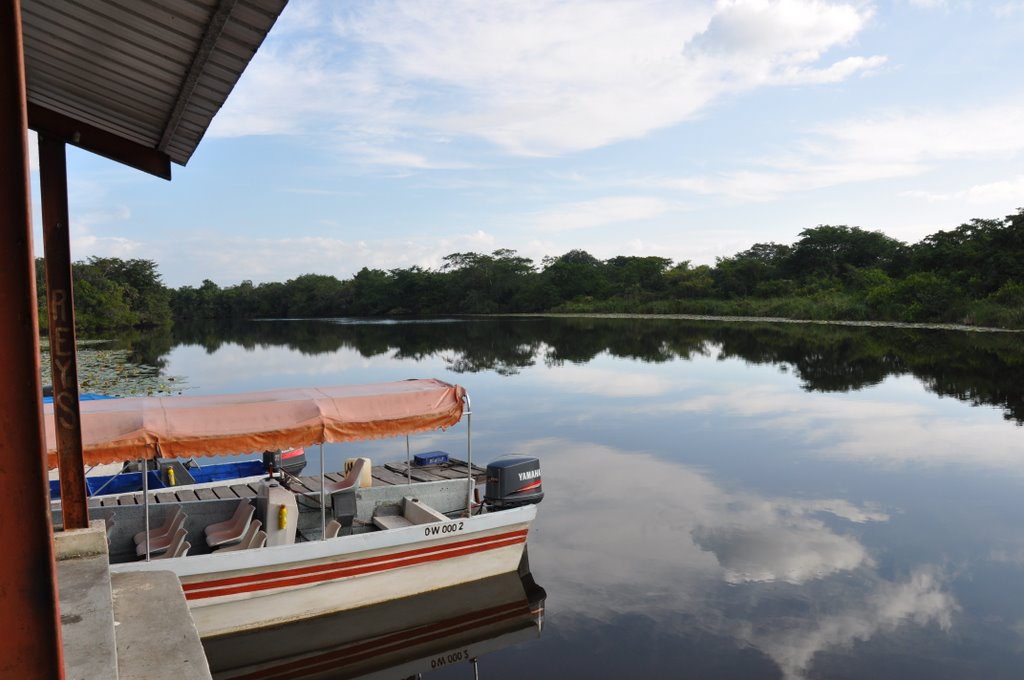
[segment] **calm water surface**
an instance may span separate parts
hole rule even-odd
[[[190,394],[434,377],[466,385],[473,400],[474,460],[485,462],[512,451],[541,457],[546,496],[528,542],[533,575],[547,593],[544,627],[539,637],[494,650],[478,661],[481,678],[1024,678],[1024,344],[1020,335],[896,329],[615,319],[485,319],[424,322],[290,321],[248,323],[229,328],[175,329],[176,335],[138,350],[168,375],[183,378]],[[326,446],[329,467],[352,455],[369,455],[376,461],[405,459],[404,440]],[[413,452],[441,448],[463,454],[465,424],[446,432],[413,438]],[[426,674],[433,678],[473,678],[471,667],[457,664]]]

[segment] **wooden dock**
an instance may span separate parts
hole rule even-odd
[[[427,482],[466,478],[470,472],[466,462],[452,458],[446,464],[408,467],[405,462],[389,463],[371,467],[372,486],[400,485],[409,482]],[[247,484],[226,484],[194,489],[163,489],[150,492],[150,503],[175,503],[201,500],[251,498],[258,496],[258,481]],[[141,493],[124,494],[90,498],[89,507],[109,507],[121,505],[142,505]],[[289,487],[296,492],[316,494],[320,491],[320,475],[304,475],[290,478]],[[473,464],[473,477],[478,484],[484,481],[485,469]],[[345,476],[341,472],[325,473],[325,479],[332,483],[340,482]]]

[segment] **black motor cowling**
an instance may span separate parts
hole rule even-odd
[[[485,503],[496,508],[507,508],[538,503],[543,499],[539,459],[525,456],[509,456],[492,462],[486,468]]]
[[[280,472],[282,464],[282,450],[265,450],[262,455],[262,461],[263,467],[269,476],[272,476]]]
[[[282,451],[281,456],[280,469],[291,476],[298,476],[307,465],[305,453],[303,448],[296,448],[292,449],[287,449]]]

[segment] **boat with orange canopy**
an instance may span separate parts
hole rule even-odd
[[[474,503],[475,479],[473,475],[469,398],[462,387],[435,380],[409,380],[371,385],[288,389],[229,395],[131,398],[86,402],[81,405],[84,461],[87,465],[166,458],[196,458],[262,450],[268,475],[257,483],[253,498],[194,492],[195,500],[152,503],[149,488],[118,505],[90,508],[91,519],[107,519],[112,572],[170,570],[177,573],[201,637],[207,638],[250,630],[392,600],[514,571],[519,563],[541,491],[538,460],[525,457],[502,458],[488,466],[484,502]],[[343,477],[326,475],[321,447],[319,488],[297,487],[279,470],[281,449],[411,435],[449,427],[467,418],[467,476],[458,478],[385,485],[371,483],[369,458],[350,458]],[[46,410],[48,454],[55,465],[52,410]]]

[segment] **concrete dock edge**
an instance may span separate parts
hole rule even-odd
[[[116,636],[118,680],[181,680],[185,678],[201,680],[211,678],[210,669],[196,628],[191,616],[178,577],[171,571],[156,571],[152,572],[116,573],[111,575]]]

